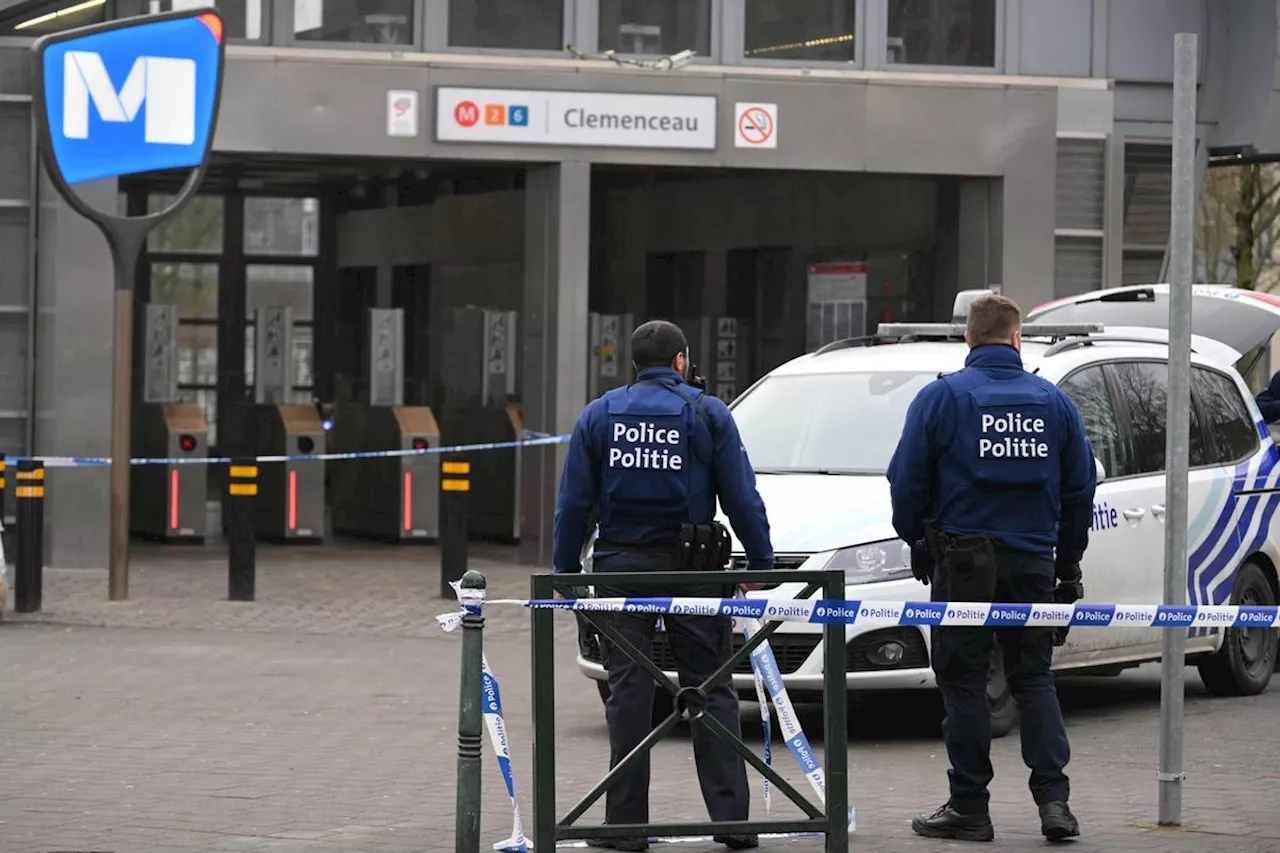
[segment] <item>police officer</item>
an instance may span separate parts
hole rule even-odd
[[[912,548],[912,573],[926,585],[932,580],[934,601],[1033,603],[1070,603],[1082,597],[1080,561],[1086,548],[1096,481],[1094,458],[1079,415],[1069,397],[1055,385],[1025,370],[1020,357],[1021,325],[1018,306],[1006,297],[990,294],[971,303],[965,336],[970,349],[964,369],[925,386],[911,405],[889,471],[894,528]],[[1029,783],[1046,839],[1058,841],[1080,835],[1078,823],[1069,808],[1068,741],[1051,671],[1055,628],[992,629],[980,627],[933,627],[932,664],[945,706],[944,738],[950,762],[950,800],[933,814],[912,819],[915,833],[932,838],[990,841],[995,835],[988,811],[991,727],[986,689],[994,634],[1002,650],[1007,678],[1021,716],[1022,755],[1031,772]]]
[[[729,533],[714,521],[717,497],[744,546],[751,570],[772,570],[773,560],[767,517],[747,454],[726,404],[687,384],[689,361],[686,337],[677,325],[654,320],[637,327],[630,340],[637,377],[633,384],[610,391],[586,406],[573,431],[560,484],[554,531],[553,560],[556,573],[578,573],[591,510],[598,512],[599,534],[594,550],[593,575],[692,568],[682,556],[689,536],[706,538],[714,528],[722,538],[723,561],[705,568],[726,568]],[[655,684],[648,672],[607,643],[602,643],[610,693],[605,705],[613,768],[651,732]],[[697,719],[690,721],[694,755],[703,798],[713,822],[747,820],[749,793],[744,761]],[[732,653],[731,619],[723,616],[663,616],[681,686],[694,686],[713,673]],[[649,758],[647,754],[606,793],[606,824],[648,823]],[[706,711],[737,736],[741,735],[737,691],[725,680],[706,695]],[[648,655],[656,627],[656,615],[611,614],[615,624],[636,648]],[[592,845],[634,852],[648,849],[646,838],[595,840]],[[758,847],[756,835],[714,835],[716,841],[736,850]],[[681,589],[679,595],[722,598],[729,590],[710,579],[704,587]],[[628,594],[597,582],[597,595],[612,597]]]

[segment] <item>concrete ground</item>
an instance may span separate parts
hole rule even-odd
[[[235,851],[441,851],[452,849],[459,637],[438,630],[433,617],[457,608],[439,597],[436,552],[429,547],[260,548],[257,602],[227,603],[225,561],[220,549],[136,547],[129,602],[106,602],[106,571],[48,571],[43,613],[7,617],[0,625],[0,853]],[[1208,698],[1193,670],[1188,672],[1186,822],[1182,829],[1156,829],[1159,673],[1148,667],[1118,678],[1062,681],[1062,694],[1072,740],[1073,806],[1084,827],[1075,851],[1280,851],[1280,814],[1274,793],[1280,780],[1280,686],[1258,698]],[[950,851],[967,845],[921,840],[909,833],[909,818],[945,800],[945,761],[929,693],[858,701],[849,716],[850,797],[859,817],[849,848],[870,851]],[[573,618],[558,613],[557,701],[560,816],[605,773],[608,741],[596,689],[574,670]],[[485,634],[487,658],[501,682],[522,811],[531,814],[531,742],[528,613],[492,609]],[[1015,736],[996,742],[992,808],[998,839],[981,849],[1021,851],[1043,848]],[[686,732],[680,729],[656,749],[651,800],[654,819],[704,819]],[[487,573],[494,595],[528,597],[528,573],[504,549],[476,547],[472,565]],[[511,808],[486,741],[482,850],[510,834]],[[789,754],[775,741],[774,763],[801,791],[810,792]],[[762,850],[819,851],[822,839],[764,840]],[[807,733],[820,749],[822,714],[814,707],[801,716]],[[773,817],[799,814],[775,791]],[[763,815],[758,775],[752,774],[755,815]],[[723,848],[696,842],[677,846],[692,853]],[[760,726],[747,724],[748,740],[760,748]],[[580,823],[600,822],[597,806]]]

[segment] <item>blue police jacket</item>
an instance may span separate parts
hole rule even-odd
[[[754,472],[729,410],[723,402],[688,385],[670,368],[641,369],[634,384],[612,390],[587,405],[573,431],[560,483],[554,526],[553,560],[555,573],[581,572],[581,550],[589,534],[588,525],[592,509],[597,511],[601,540],[639,545],[674,541],[683,523],[703,524],[715,519],[717,496],[744,548],[751,570],[769,570],[774,563],[765,508],[756,488]]]
[[[1256,402],[1266,423],[1272,423],[1280,421],[1280,372],[1277,372],[1270,380],[1267,388],[1256,396]]]
[[[925,520],[933,518],[942,531],[953,534],[988,534],[1005,549],[1031,553],[1049,560],[1076,562],[1082,558],[1088,542],[1096,480],[1094,457],[1080,416],[1070,398],[1054,384],[1025,370],[1018,352],[1006,344],[975,347],[967,356],[965,368],[925,386],[910,405],[900,440],[888,469],[894,528],[906,543],[916,543],[924,536]]]

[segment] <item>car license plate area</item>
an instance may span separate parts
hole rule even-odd
[[[733,617],[731,621],[733,635],[737,639],[743,639],[745,635],[744,627],[741,618]],[[660,616],[656,626],[656,632],[663,632],[665,628],[663,620]]]

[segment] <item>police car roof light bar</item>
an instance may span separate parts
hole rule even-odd
[[[964,324],[950,323],[883,323],[878,325],[877,334],[882,337],[908,337],[937,340],[942,339],[963,339],[965,328]],[[1021,330],[1024,338],[1042,337],[1055,338],[1096,335],[1106,331],[1102,323],[1058,323],[1056,324],[1024,324]]]

